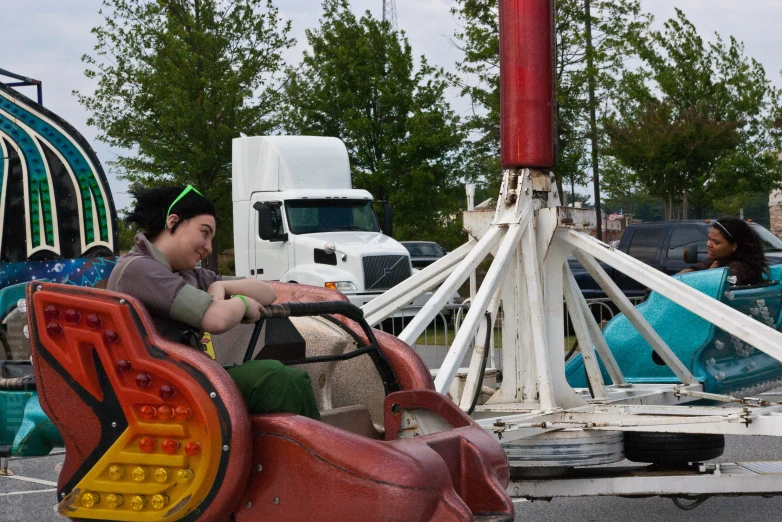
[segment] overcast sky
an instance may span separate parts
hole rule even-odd
[[[95,85],[84,77],[81,56],[92,51],[95,41],[89,30],[103,21],[98,14],[101,0],[0,0],[0,28],[4,42],[0,68],[43,81],[43,104],[76,127],[93,146],[105,168],[114,155],[108,147],[95,139],[96,131],[86,125],[87,115],[71,93],[74,89],[89,94]],[[710,40],[715,31],[726,37],[731,34],[744,43],[746,54],[760,61],[775,84],[782,86],[780,71],[782,67],[782,0],[642,0],[643,9],[654,15],[657,27],[675,14],[674,7],[681,8],[703,36]],[[431,63],[450,69],[461,55],[448,40],[458,26],[449,11],[454,4],[453,0],[396,0],[399,28],[406,32],[415,55],[425,55]],[[276,0],[282,15],[293,22],[293,33],[299,44],[286,57],[291,64],[298,63],[302,50],[307,46],[303,30],[316,26],[321,14],[320,0]],[[351,5],[356,13],[369,10],[377,17],[382,16],[382,0],[352,0]],[[109,177],[117,208],[121,209],[129,204],[125,183]],[[468,105],[455,98],[452,102],[460,113],[465,113]],[[22,92],[31,97],[36,96],[33,88],[23,88]]]

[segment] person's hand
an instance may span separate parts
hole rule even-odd
[[[255,323],[262,318],[266,316],[266,311],[262,305],[257,301],[251,297],[245,296],[247,307],[245,314],[241,322],[245,324],[251,324]]]
[[[677,273],[678,274],[676,275],[681,274],[692,272],[695,271],[691,268],[686,268]]]

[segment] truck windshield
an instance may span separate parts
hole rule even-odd
[[[291,233],[296,234],[305,234],[322,232],[345,231],[357,231],[380,232],[376,217],[372,207],[371,201],[363,200],[323,199],[304,199],[300,200],[289,200],[285,202],[288,222]]]

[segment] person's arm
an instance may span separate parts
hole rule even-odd
[[[209,286],[208,291],[217,300],[224,300],[227,296],[242,295],[253,299],[262,305],[271,304],[276,300],[277,296],[273,288],[267,283],[263,281],[255,279],[240,279],[236,280],[224,280],[216,281]]]
[[[248,296],[244,296],[244,300],[238,297],[233,297],[229,299],[218,298],[213,294],[214,298],[205,313],[201,322],[200,326],[202,330],[207,331],[213,334],[220,334],[229,330],[241,322],[255,323],[260,319],[262,306],[254,299]]]

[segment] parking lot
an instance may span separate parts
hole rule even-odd
[[[516,521],[557,522],[563,520],[612,522],[671,521],[703,522],[740,520],[748,522],[765,522],[777,520],[782,512],[782,497],[767,498],[755,497],[713,497],[692,511],[683,511],[674,506],[670,499],[658,498],[630,499],[613,497],[554,499],[550,502],[515,501]],[[11,477],[0,477],[0,522],[30,521],[39,522],[64,521],[55,511],[56,500],[55,487],[57,476],[56,466],[64,460],[63,453],[41,458],[12,460],[9,468],[16,474]],[[782,453],[782,439],[765,437],[751,438],[728,437],[726,453],[720,461],[741,461],[779,458]]]
[[[754,497],[712,497],[692,511],[684,511],[677,508],[670,499],[657,497],[636,499],[613,497],[571,498],[561,498],[546,502],[530,502],[519,500],[515,502],[517,522],[525,521],[556,522],[563,520],[613,522],[672,521],[703,522],[741,520],[745,522],[764,522],[779,520],[782,509],[782,496],[768,498]],[[9,468],[15,475],[7,477],[0,476],[0,522],[34,521],[39,522],[61,521],[65,520],[56,513],[56,482],[64,454],[59,450],[54,454],[47,457],[11,460]],[[719,461],[726,462],[782,459],[782,439],[777,437],[734,437],[726,437],[726,452]],[[773,393],[764,394],[764,398],[771,400],[782,400],[781,389]],[[312,520],[318,520],[314,514]]]

